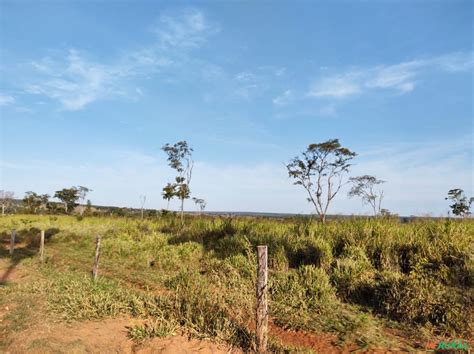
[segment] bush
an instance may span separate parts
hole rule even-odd
[[[375,270],[362,248],[358,246],[349,246],[344,249],[341,258],[335,260],[331,275],[331,280],[337,290],[337,294],[343,299],[365,304],[370,300],[370,291],[371,285],[375,276]]]
[[[296,240],[290,247],[288,254],[289,263],[290,267],[296,268],[302,265],[314,265],[318,267],[322,267],[326,270],[328,270],[332,261],[332,250],[331,246],[327,241],[320,238],[308,238],[301,240]]]
[[[328,275],[321,269],[311,265],[300,266],[297,270],[291,270],[286,273],[275,274],[270,284],[270,289],[271,297],[274,301],[287,303],[292,307],[296,308],[317,310],[329,304],[335,297],[335,292],[329,281]]]
[[[470,321],[472,321],[472,294],[463,294],[451,288],[447,287],[418,269],[407,276],[399,273],[389,272],[381,275],[374,292],[374,306],[380,313],[385,314],[398,321],[410,324],[434,326],[435,331],[441,334],[447,334],[451,335],[467,333]]]

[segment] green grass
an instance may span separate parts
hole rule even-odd
[[[18,230],[18,242],[26,246],[15,255],[17,263],[36,272],[29,284],[0,286],[0,296],[20,298],[29,294],[46,298],[47,308],[64,320],[100,319],[124,314],[145,319],[144,324],[131,328],[129,335],[139,341],[154,336],[165,336],[180,330],[199,338],[212,338],[245,348],[253,347],[252,320],[254,316],[256,245],[265,244],[269,247],[269,283],[270,313],[274,323],[284,328],[302,330],[314,333],[331,333],[337,336],[340,344],[354,342],[362,347],[373,345],[396,345],[384,334],[383,327],[396,326],[428,336],[468,337],[472,330],[474,266],[474,223],[469,220],[426,220],[403,224],[391,219],[358,219],[330,222],[325,225],[298,219],[280,221],[271,219],[188,217],[184,225],[172,216],[143,220],[120,218],[89,217],[82,220],[65,216],[13,216],[0,219],[0,236],[7,239],[12,228]],[[97,233],[103,236],[98,282],[90,281],[90,273],[94,251],[94,240]],[[36,251],[40,229],[46,230],[46,263],[39,266]],[[275,345],[276,349],[284,351],[284,346]],[[9,257],[3,250],[1,257]]]

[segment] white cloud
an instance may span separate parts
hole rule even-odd
[[[272,101],[274,105],[280,106],[289,104],[293,99],[293,92],[290,90],[286,90],[280,95],[274,98]]]
[[[154,30],[158,37],[160,44],[167,48],[195,48],[204,44],[209,36],[219,31],[217,26],[209,24],[202,12],[196,9],[190,9],[177,16],[172,16],[164,15],[160,17],[158,26]]]
[[[380,65],[372,67],[352,69],[341,74],[337,74],[330,76],[325,76],[313,83],[308,92],[308,96],[313,97],[345,98],[366,92],[371,90],[382,89],[389,89],[397,91],[401,93],[406,93],[414,90],[416,86],[416,81],[429,70],[453,72],[468,71],[472,69],[474,65],[472,53],[454,53],[452,54],[425,59],[414,60],[392,65]]]
[[[256,75],[251,72],[245,71],[237,74],[236,73],[235,80],[241,82],[247,83],[250,82],[254,83],[253,82],[257,81],[257,79]]]
[[[417,61],[413,61],[390,66],[383,66],[377,67],[369,71],[365,80],[365,84],[367,88],[392,88],[404,92],[408,92],[413,90],[415,85],[413,80],[417,74],[417,70],[424,64]]]
[[[15,98],[12,96],[6,94],[0,93],[0,106],[6,106],[14,103],[15,102]]]
[[[356,94],[360,93],[361,89],[358,76],[360,76],[356,72],[338,76],[325,78],[318,82],[312,86],[308,95],[315,97],[327,97],[342,98]]]
[[[55,71],[54,75],[41,76],[37,82],[26,86],[26,92],[33,94],[42,95],[50,98],[59,101],[65,110],[79,110],[96,100],[121,94],[119,82],[120,78],[126,77],[126,70],[120,67],[108,66],[86,60],[77,50],[71,49],[68,54],[64,62],[50,63],[49,67],[43,64],[42,71]]]
[[[457,52],[438,57],[433,59],[433,64],[438,65],[445,70],[453,72],[467,71],[472,69],[474,66],[474,52],[469,53]]]
[[[206,41],[208,36],[218,31],[217,26],[212,26],[207,22],[203,13],[197,10],[189,10],[176,16],[161,16],[155,31],[158,37],[156,42],[129,52],[124,55],[112,59],[108,62],[100,62],[87,59],[85,53],[71,48],[66,56],[46,57],[40,60],[30,62],[30,68],[34,70],[34,75],[23,87],[26,93],[45,96],[60,103],[63,109],[73,111],[82,109],[88,105],[99,100],[126,96],[135,99],[141,93],[136,91],[132,81],[143,76],[148,76],[171,67],[178,61],[186,60],[180,51],[198,47]]]

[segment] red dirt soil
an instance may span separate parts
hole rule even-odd
[[[70,325],[45,325],[18,333],[6,349],[6,353],[125,353],[139,353],[143,354],[160,353],[202,353],[206,354],[241,353],[241,351],[224,345],[204,340],[188,340],[185,336],[177,335],[165,338],[157,338],[146,341],[139,345],[135,344],[132,340],[127,337],[127,331],[129,326],[137,322],[127,318],[114,318],[95,322],[91,321],[77,323]]]

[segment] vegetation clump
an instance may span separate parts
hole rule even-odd
[[[180,216],[167,215],[157,218],[120,218],[86,217],[80,221],[70,216],[7,216],[0,220],[0,233],[6,240],[14,227],[17,231],[17,242],[21,245],[14,258],[36,275],[28,286],[10,286],[0,288],[1,295],[10,296],[22,294],[46,299],[48,308],[67,321],[130,315],[145,321],[131,329],[129,335],[137,340],[183,331],[200,338],[212,338],[244,348],[252,348],[255,293],[255,246],[266,243],[269,249],[269,309],[272,322],[281,328],[336,335],[342,344],[356,341],[360,345],[380,344],[386,335],[382,329],[395,323],[433,336],[464,337],[471,333],[473,320],[473,264],[474,224],[469,220],[425,220],[404,224],[386,218],[337,220],[323,224],[299,220],[283,220],[186,216],[182,224]],[[94,252],[94,239],[97,234],[103,235],[100,275],[95,283],[89,275]],[[46,230],[46,262],[38,269],[36,257],[39,230]],[[8,256],[5,248],[2,255]]]

